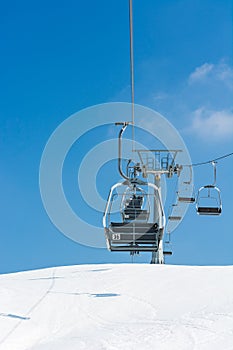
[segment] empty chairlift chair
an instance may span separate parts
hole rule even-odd
[[[213,160],[212,164],[214,171],[214,180],[212,185],[207,185],[200,188],[198,192],[196,202],[196,206],[197,214],[202,215],[220,215],[222,211],[222,204],[220,192],[219,188],[216,187],[216,162],[214,161]]]
[[[202,187],[201,187],[198,192],[196,203],[196,207],[198,215],[220,215],[222,211],[222,204],[221,200],[220,191],[216,186],[212,185],[207,185]]]

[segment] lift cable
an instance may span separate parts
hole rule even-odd
[[[132,121],[132,149],[134,152],[135,146],[134,142],[135,144],[134,138],[135,140],[134,129],[134,85],[134,64],[133,45],[133,13],[132,0],[129,0],[129,10],[130,38],[130,75],[131,95],[131,109],[132,117],[131,115]]]
[[[194,167],[195,166],[199,166],[211,163],[213,163],[217,161],[228,157],[233,155],[233,151],[232,153],[226,154],[217,158],[203,162],[196,163],[188,165],[182,165],[185,166],[190,166]]]

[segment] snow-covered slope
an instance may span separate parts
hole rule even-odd
[[[63,267],[25,272],[0,276],[0,350],[7,350],[118,350],[145,350],[149,349],[168,350],[180,350],[233,349],[233,267],[194,267],[159,265],[123,265],[91,265]]]

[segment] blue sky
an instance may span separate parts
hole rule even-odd
[[[42,1],[38,2],[24,1],[14,1],[1,3],[0,20],[1,52],[0,61],[1,78],[0,89],[0,153],[1,165],[0,180],[2,204],[1,209],[0,273],[50,266],[83,263],[129,262],[128,254],[114,254],[102,249],[87,248],[71,241],[58,231],[48,218],[41,201],[38,181],[40,159],[47,140],[58,125],[72,114],[92,105],[120,101],[130,102],[129,75],[129,46],[128,1]],[[233,81],[232,50],[232,1],[228,0],[139,1],[134,0],[135,99],[138,103],[154,109],[162,114],[175,126],[182,136],[194,162],[211,159],[233,151],[233,108],[232,103]],[[219,265],[232,264],[233,239],[231,222],[233,189],[232,182],[232,157],[218,163],[218,186],[222,189],[223,213],[219,218],[200,218],[195,213],[194,207],[190,207],[187,215],[173,236],[173,256],[168,258],[167,262],[173,264]],[[196,188],[208,182],[212,175],[210,166],[195,169],[195,184]],[[148,256],[144,255],[137,262],[148,261]],[[71,172],[77,165],[77,159],[74,165],[70,162]],[[87,137],[84,150],[90,142]]]

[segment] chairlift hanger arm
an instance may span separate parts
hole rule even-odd
[[[213,161],[212,163],[214,171],[214,178],[213,185],[215,188],[216,184],[216,161]]]
[[[118,122],[114,124],[117,125],[121,125],[122,127],[119,133],[118,140],[118,170],[121,176],[125,179],[129,181],[131,179],[123,173],[122,166],[122,138],[123,134],[127,127],[129,123],[130,122]]]

